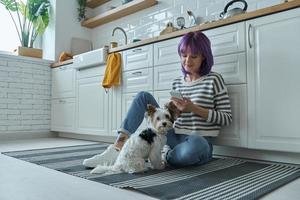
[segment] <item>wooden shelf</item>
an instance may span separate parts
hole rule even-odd
[[[158,3],[157,0],[132,0],[134,1],[125,4],[101,14],[91,18],[83,21],[81,25],[85,27],[92,28],[99,26],[112,21],[116,20],[120,18],[131,14],[147,8],[152,6]]]
[[[87,6],[87,7],[91,8],[95,8],[111,0],[87,0],[86,4]]]

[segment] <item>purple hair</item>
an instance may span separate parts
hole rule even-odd
[[[196,55],[200,54],[202,55],[204,59],[200,67],[199,74],[201,76],[206,75],[210,72],[214,62],[212,53],[210,40],[207,37],[207,36],[200,31],[195,31],[197,32],[190,32],[185,34],[180,41],[179,45],[178,46],[178,52],[179,56],[180,56],[188,51],[186,50],[190,50],[192,54]],[[185,76],[189,73],[185,70],[183,66],[182,67],[182,71]]]

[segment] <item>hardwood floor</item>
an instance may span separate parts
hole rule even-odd
[[[58,200],[81,200],[85,199],[90,200],[102,199],[117,200],[134,200],[138,199],[149,200],[154,198],[135,192],[127,190],[122,190],[99,183],[76,177],[43,167],[6,156],[1,154],[0,159],[0,200]],[[76,145],[83,144],[90,144],[95,142],[63,138],[38,138],[40,139],[20,140],[0,141],[0,152],[44,148]],[[288,200],[298,199],[300,195],[300,178],[272,192],[261,198],[263,200],[275,200],[290,199]]]

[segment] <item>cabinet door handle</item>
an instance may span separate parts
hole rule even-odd
[[[133,72],[132,75],[139,76],[137,75],[142,75],[142,72],[140,71],[136,71],[138,72]]]
[[[66,103],[66,101],[64,100],[59,100],[59,103]]]
[[[250,25],[249,23],[248,30],[248,43],[250,48],[252,48],[252,45],[250,39],[250,35],[252,27],[251,23]]]
[[[136,48],[138,49],[133,49],[132,52],[136,52],[134,53],[142,51],[142,48]]]

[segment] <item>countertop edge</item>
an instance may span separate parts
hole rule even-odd
[[[73,63],[73,59],[69,59],[71,60],[68,60],[60,62],[53,63],[51,64],[51,68],[54,68],[66,65],[72,64]]]

